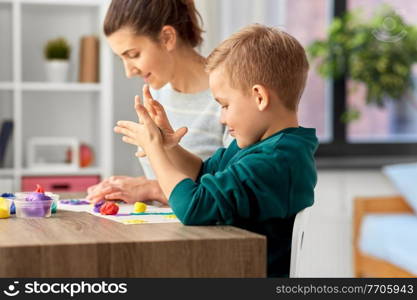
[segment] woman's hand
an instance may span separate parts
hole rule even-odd
[[[167,205],[167,200],[162,191],[157,181],[155,180],[149,180],[144,177],[112,176],[96,185],[89,187],[87,191],[87,199],[94,203],[95,203],[103,199],[106,200],[121,200],[127,203],[134,203],[140,201],[146,201],[155,200]]]

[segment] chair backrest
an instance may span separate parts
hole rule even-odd
[[[294,221],[292,237],[291,259],[290,266],[290,277],[299,277],[300,269],[300,260],[303,247],[304,237],[304,233],[309,217],[310,211],[310,207],[307,207],[297,213]]]

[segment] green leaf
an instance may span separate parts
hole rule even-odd
[[[411,24],[407,24],[401,15],[397,14],[393,8],[387,5],[381,5],[372,18],[364,19],[360,10],[350,11],[340,18],[335,18],[329,27],[327,38],[315,41],[308,47],[310,58],[319,74],[326,78],[339,78],[344,76],[366,85],[367,89],[366,103],[384,106],[384,98],[390,97],[399,99],[412,85],[410,78],[412,65],[417,63],[417,27]]]
[[[345,112],[341,115],[341,121],[344,123],[349,123],[358,120],[360,117],[360,111],[355,109],[351,109]]]

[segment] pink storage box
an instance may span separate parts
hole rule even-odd
[[[49,177],[45,176],[41,177],[35,176],[37,177],[22,177],[22,191],[34,191],[36,188],[36,184],[40,184],[46,191],[51,192],[86,192],[87,188],[92,185],[97,184],[100,180],[100,176],[59,176]]]

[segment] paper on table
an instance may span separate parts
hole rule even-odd
[[[93,212],[93,209],[91,205],[72,205],[68,204],[58,203],[58,210],[63,210],[81,212],[87,212],[96,216],[104,218],[125,224],[141,224],[164,223],[178,223],[179,221],[175,216],[171,208],[165,207],[147,206],[146,215],[132,215],[134,204],[119,203],[119,211],[117,215],[102,215],[98,213]]]

